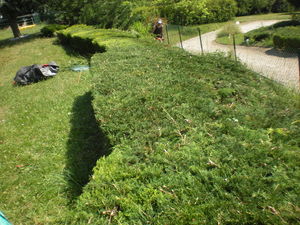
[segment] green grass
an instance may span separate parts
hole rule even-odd
[[[4,212],[14,224],[212,224],[220,223],[237,224],[297,224],[299,220],[299,117],[300,113],[298,96],[246,69],[240,64],[220,55],[194,56],[179,49],[165,48],[158,44],[124,41],[121,48],[113,47],[103,54],[96,54],[91,61],[92,71],[77,73],[68,70],[74,64],[88,64],[87,59],[77,55],[69,49],[64,49],[52,38],[40,38],[34,30],[32,36],[18,42],[9,41],[6,31],[0,32],[1,50],[0,93],[2,97],[0,101],[1,143],[0,210]],[[21,66],[46,63],[53,60],[61,66],[61,71],[52,79],[23,87],[12,87],[12,80],[16,72]],[[90,183],[89,178],[92,174],[92,168],[94,172]]]
[[[229,36],[218,37],[216,40],[217,43],[227,45],[233,45],[233,36],[231,35],[227,35]],[[236,34],[235,37],[235,41],[236,45],[240,45],[244,44],[244,34]]]
[[[234,21],[247,22],[255,21],[260,20],[287,20],[291,19],[291,15],[288,13],[271,13],[269,14],[254,15],[248,16],[244,16],[236,17]]]
[[[99,129],[96,124],[91,106],[90,87],[90,73],[76,73],[69,70],[70,66],[76,64],[87,64],[86,59],[67,54],[61,46],[55,44],[55,39],[37,38],[36,29],[25,31],[36,35],[19,42],[8,41],[10,31],[2,30],[0,36],[2,40],[0,55],[1,68],[0,75],[0,91],[1,95],[0,106],[1,137],[0,178],[0,197],[1,201],[0,210],[4,212],[13,224],[56,224],[57,217],[64,217],[70,204],[81,191],[82,186],[87,180],[95,161],[95,150],[93,146],[97,146],[97,137]],[[36,63],[41,65],[53,60],[61,66],[61,70],[55,78],[24,87],[13,87],[12,82],[15,74],[20,67]]]

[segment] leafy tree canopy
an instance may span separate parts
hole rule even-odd
[[[297,8],[300,8],[300,1],[298,0],[288,0],[288,2]]]

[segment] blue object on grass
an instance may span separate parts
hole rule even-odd
[[[0,225],[12,225],[7,219],[1,211],[0,212]]]
[[[71,70],[78,72],[89,70],[90,67],[85,65],[77,65],[72,67],[71,66]]]

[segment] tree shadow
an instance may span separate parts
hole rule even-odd
[[[65,178],[68,182],[68,187],[67,191],[70,202],[74,201],[82,192],[83,187],[88,183],[93,172],[93,168],[94,168],[98,159],[104,156],[108,156],[111,152],[111,146],[109,140],[103,133],[95,117],[92,105],[92,97],[91,92],[84,93],[84,95],[77,97],[73,105],[71,120],[71,128],[67,145],[67,161],[64,174]]]
[[[297,51],[295,50],[286,51],[280,50],[273,48],[268,50],[265,52],[268,56],[269,55],[285,58],[296,58],[297,56]]]
[[[0,40],[0,49],[17,45],[24,44],[24,43],[32,41],[36,39],[40,38],[40,33],[38,32],[36,33],[27,35],[21,38],[16,39],[12,38],[9,38]]]

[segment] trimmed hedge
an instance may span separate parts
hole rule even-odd
[[[47,25],[41,29],[41,36],[46,37],[53,37],[56,31],[62,30],[67,28],[68,26],[66,25],[54,24],[51,24]]]
[[[128,44],[136,42],[137,38],[135,34],[125,31],[118,30],[114,29],[97,29],[91,26],[83,25],[75,25],[64,30],[57,32],[57,36],[61,43],[69,46],[75,50],[82,54],[93,54],[97,52],[104,52],[108,50],[108,48],[118,48]]]
[[[296,206],[299,201],[300,157],[299,153],[300,129],[298,118],[300,113],[298,99],[283,88],[251,72],[241,65],[220,55],[195,56],[179,49],[171,49],[159,44],[136,42],[130,41],[135,39],[126,38],[122,45],[122,38],[108,44],[109,50],[92,58],[93,90],[93,105],[99,125],[109,140],[113,151],[109,156],[99,159],[92,178],[77,202],[75,209],[68,219],[70,224],[215,224],[280,224],[283,220],[290,224],[297,224],[299,213]],[[82,32],[69,30],[70,38],[77,35],[88,36],[99,35],[94,41],[100,41],[102,32],[110,32],[113,36],[101,39],[111,41],[116,36],[112,31],[95,31],[84,27]]]
[[[299,202],[300,157],[299,150],[300,134],[299,117],[300,113],[298,98],[285,89],[262,77],[258,76],[241,65],[221,55],[194,56],[177,48],[166,48],[162,45],[138,41],[130,33],[113,30],[96,30],[91,27],[79,25],[60,32],[61,40],[75,47],[75,43],[80,43],[80,39],[89,40],[109,51],[94,55],[91,61],[91,72],[93,76],[93,106],[100,126],[112,146],[112,152],[109,156],[99,159],[90,182],[76,203],[76,207],[63,222],[69,224],[250,224],[280,224],[284,221],[290,224],[299,223],[299,212],[296,206]]]
[[[289,49],[300,48],[299,44],[300,30],[300,23],[297,21],[292,21],[283,21],[267,27],[264,27],[248,32],[244,35],[246,41],[246,39],[248,39],[250,44],[261,44],[264,46],[269,46],[270,45],[280,49]]]
[[[283,49],[294,50],[300,49],[300,26],[295,26],[297,27],[291,27],[281,28],[277,30],[273,38],[274,46],[275,47],[279,49]]]

